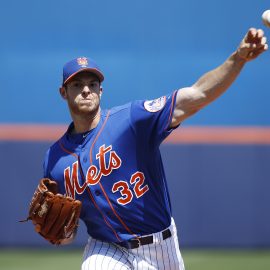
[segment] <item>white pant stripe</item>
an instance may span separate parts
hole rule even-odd
[[[158,256],[157,245],[154,245],[155,251],[155,255],[156,259],[155,259],[154,263],[156,263],[157,267],[158,270],[159,268],[159,263]]]
[[[162,261],[161,259],[162,263],[163,269],[166,270],[165,267],[164,261],[163,248],[164,245],[160,245],[161,253]],[[162,239],[162,234],[159,234],[160,244],[162,242],[163,238]]]
[[[151,266],[152,264],[152,258],[151,257],[150,246],[148,245],[145,247],[148,248],[148,254],[150,255],[148,255],[150,263]]]
[[[171,264],[170,257],[170,253],[168,249],[168,242],[167,244],[168,241],[165,241],[166,247],[166,254],[168,254],[169,264],[169,269],[171,269]],[[171,242],[171,238],[169,238],[169,242],[170,240]]]
[[[115,250],[112,256],[109,261],[109,266],[111,264],[112,258],[114,258],[115,255],[117,251],[117,248],[112,245],[110,245],[110,248],[114,248]]]
[[[98,258],[99,260],[99,256],[95,256],[95,267],[96,269],[98,264],[97,263]],[[100,251],[102,250],[103,242],[102,242],[98,252],[98,254],[102,253]],[[103,258],[105,258],[104,256]]]
[[[102,259],[101,264],[101,268],[103,268],[103,264],[105,259],[107,256],[108,252],[110,248],[110,243],[109,246],[108,246],[106,251],[105,252],[104,257]]]
[[[174,266],[176,264],[176,260],[174,252],[173,243],[173,239],[170,239],[169,243],[170,241],[170,246],[171,252],[168,253],[171,254],[172,257],[174,262]]]

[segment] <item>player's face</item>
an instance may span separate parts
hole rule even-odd
[[[61,95],[67,100],[71,112],[77,115],[85,115],[94,114],[98,112],[100,103],[100,99],[102,90],[100,83],[98,79],[95,75],[88,72],[81,72],[76,75],[63,87],[60,90]]]

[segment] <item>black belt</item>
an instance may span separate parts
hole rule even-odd
[[[118,243],[117,244],[128,249],[132,249],[137,248],[143,245],[152,244],[153,242],[153,235],[149,235],[151,236],[145,236],[134,239],[129,240]],[[172,236],[170,229],[165,229],[167,230],[162,231],[162,235],[163,239],[164,240]]]

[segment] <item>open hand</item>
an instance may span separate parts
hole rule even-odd
[[[264,35],[264,34],[263,30],[259,29],[251,28],[249,30],[240,44],[237,50],[237,54],[242,58],[247,61],[257,58],[259,55],[268,49],[267,39]]]

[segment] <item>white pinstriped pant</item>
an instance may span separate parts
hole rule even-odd
[[[88,243],[85,248],[81,270],[154,270],[184,270],[184,263],[179,248],[176,228],[173,218],[170,227],[172,236],[164,240],[162,238],[162,232],[152,234],[155,243],[147,245],[144,245],[134,249],[127,249],[113,243],[105,242],[91,238],[89,238]]]

